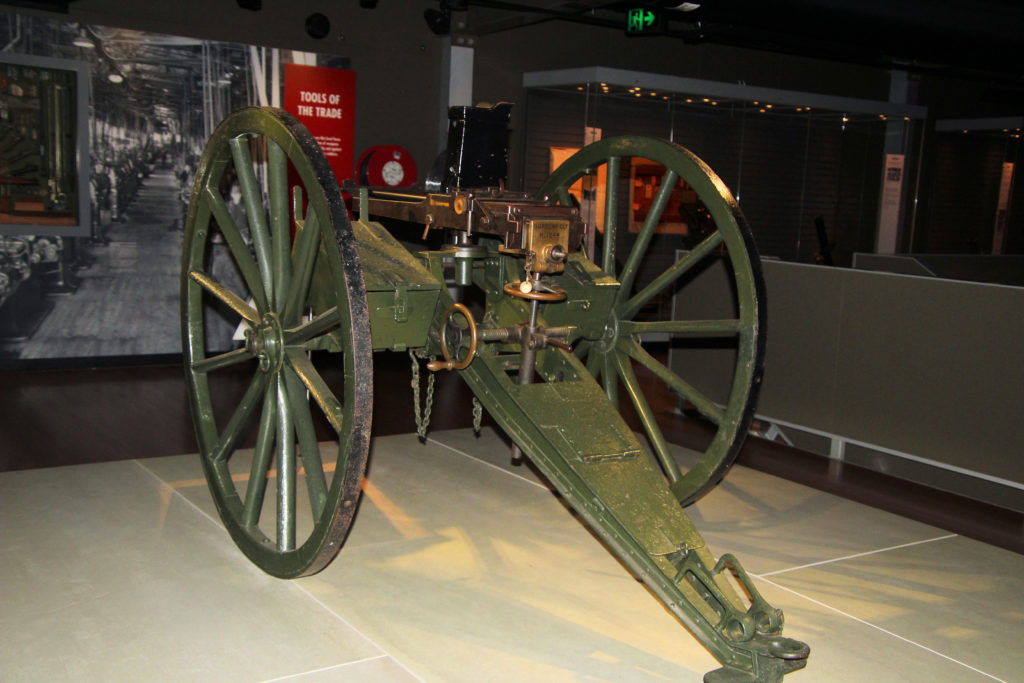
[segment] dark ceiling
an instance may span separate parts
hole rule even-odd
[[[564,21],[591,24],[624,31],[628,10],[643,7],[660,14],[660,32],[691,44],[715,43],[873,66],[1024,85],[1024,3],[1020,0],[751,0],[718,0],[610,2],[600,0],[507,2],[503,0],[441,0],[440,11],[472,7],[469,33],[485,34],[546,21]],[[486,20],[476,21],[477,8],[487,9]]]
[[[546,21],[566,21],[599,25],[623,32],[629,10],[643,7],[660,15],[660,32],[691,44],[714,43],[882,67],[1024,86],[1024,0],[686,0],[643,0],[629,1],[589,0],[438,0],[438,10],[431,10],[442,33],[449,17],[474,7],[469,33],[483,34]],[[2,4],[62,11],[77,0],[3,0]],[[396,11],[395,0],[358,0],[361,6]],[[257,0],[236,0],[239,6],[257,10],[262,4]],[[487,10],[479,21],[477,9]]]
[[[428,10],[428,23],[438,33],[447,32],[452,24],[465,23],[464,33],[483,35],[550,21],[590,24],[624,33],[628,10],[643,8],[659,15],[658,32],[689,44],[719,44],[925,74],[971,80],[985,85],[984,98],[997,103],[1008,113],[1024,111],[1024,0],[688,0],[639,0],[635,2],[600,0],[438,0],[437,10]],[[64,11],[77,0],[0,0],[0,4]],[[360,6],[386,11],[405,10],[397,0],[359,0]],[[253,0],[235,0],[240,7],[258,10],[261,4]]]
[[[689,43],[716,43],[884,67],[891,67],[1024,84],[1024,2],[1020,0],[688,0],[638,0],[634,2],[598,0],[439,0],[437,14],[449,17],[468,8],[489,8],[490,18],[469,26],[470,33],[487,33],[545,21],[571,21],[624,30],[628,10],[644,7],[659,14],[661,32]],[[3,0],[2,4],[65,12],[73,0]],[[360,0],[360,6],[395,10],[393,0]],[[262,4],[257,0],[236,0],[239,6],[257,10]]]

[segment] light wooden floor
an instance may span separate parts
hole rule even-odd
[[[196,456],[177,456],[0,473],[0,671],[5,681],[441,681],[619,681],[700,681],[715,661],[564,507],[529,469],[509,467],[507,445],[488,429],[479,439],[468,430],[434,432],[425,445],[409,434],[375,438],[368,483],[351,534],[336,561],[320,574],[293,582],[272,579],[254,567],[234,547],[216,516]],[[767,600],[785,612],[785,634],[811,645],[808,667],[784,680],[843,682],[1019,681],[1024,665],[1024,556],[747,468],[740,467],[688,512],[716,556],[730,551],[740,558]]]

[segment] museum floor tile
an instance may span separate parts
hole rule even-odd
[[[479,438],[469,430],[435,431],[424,445],[408,434],[376,437],[360,510],[343,551],[323,573],[295,581],[277,581],[254,567],[236,550],[217,518],[195,455],[0,472],[0,677],[5,681],[615,681],[697,681],[717,663],[581,525],[531,468],[510,466],[506,442],[487,428]],[[740,558],[767,600],[786,613],[786,635],[808,642],[813,651],[807,668],[786,681],[1012,681],[1024,670],[1024,556],[744,467],[736,467],[722,484],[688,511],[716,555],[729,551]]]

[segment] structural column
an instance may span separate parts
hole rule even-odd
[[[906,140],[907,126],[904,120],[890,120],[886,121],[884,156],[875,244],[875,252],[881,254],[892,254],[897,252],[901,243],[903,224],[902,215],[906,170]],[[906,71],[891,71],[889,102],[906,105],[911,97],[911,82]]]
[[[439,132],[439,147],[443,149],[447,146],[448,108],[452,106],[472,106],[473,93],[474,38],[455,35],[448,39],[448,45],[443,49],[442,74],[442,90]]]

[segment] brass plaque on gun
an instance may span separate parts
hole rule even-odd
[[[524,232],[524,249],[535,254],[535,260],[534,271],[542,273],[558,273],[563,271],[565,260],[568,254],[570,224],[569,220],[543,219],[527,219]]]

